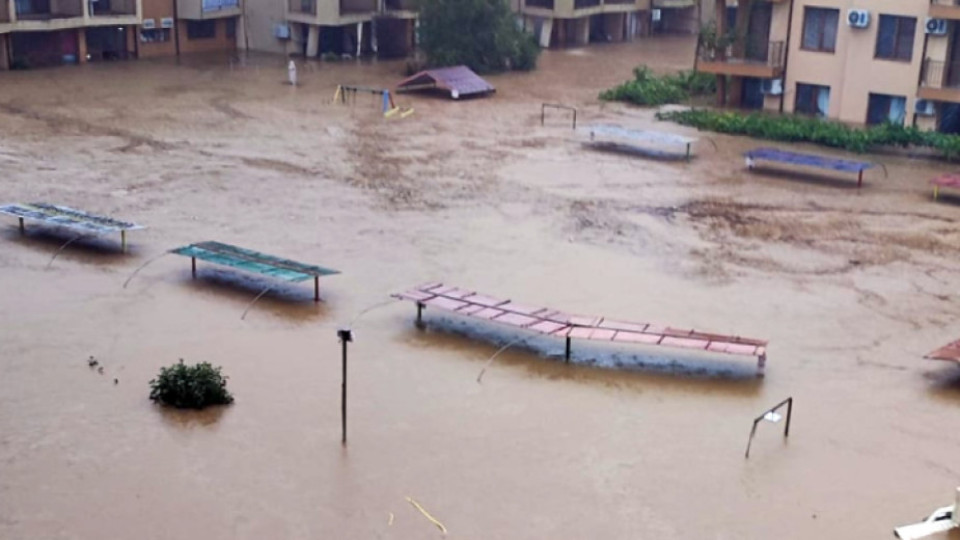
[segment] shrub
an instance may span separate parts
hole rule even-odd
[[[531,70],[535,68],[540,49],[534,36],[521,29],[506,0],[419,0],[420,46],[430,65],[440,67],[444,66],[465,65],[479,73],[499,72],[511,69],[522,70]]]
[[[226,388],[227,377],[221,375],[221,367],[215,367],[205,362],[187,366],[181,358],[178,363],[171,366],[162,368],[157,378],[150,381],[150,400],[178,408],[201,409],[210,405],[223,405],[233,403],[233,398]]]
[[[634,79],[600,93],[600,99],[608,101],[622,101],[642,106],[657,106],[667,104],[679,103],[688,99],[692,96],[708,95],[716,92],[716,76],[688,71],[681,71],[675,75],[655,76],[647,66],[641,66],[634,69]]]
[[[923,147],[935,149],[948,159],[954,160],[960,158],[960,136],[930,131],[924,131],[912,126],[907,127],[890,123],[866,128],[859,128],[836,122],[798,115],[774,115],[759,113],[744,114],[739,112],[693,109],[682,111],[673,111],[657,114],[658,119],[672,121],[702,130],[737,135],[743,135],[783,142],[806,142],[862,153],[884,146],[913,147]]]

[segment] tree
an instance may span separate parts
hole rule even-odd
[[[511,69],[530,70],[535,68],[540,49],[534,37],[521,29],[505,0],[420,0],[419,9],[420,31],[420,44],[429,64],[438,67],[456,65],[465,65],[479,73],[497,72]]]

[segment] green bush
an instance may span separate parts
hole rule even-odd
[[[540,49],[534,36],[521,29],[506,0],[418,0],[420,46],[430,65],[440,67],[444,66],[465,65],[479,73],[499,72],[512,69],[521,70],[531,70],[535,68]]]
[[[223,405],[232,403],[234,398],[226,389],[227,378],[221,374],[221,369],[205,362],[187,366],[181,358],[178,363],[171,366],[162,368],[157,378],[150,381],[150,400],[178,408],[201,409],[210,405]]]
[[[773,115],[761,113],[744,114],[740,112],[699,109],[657,113],[657,119],[672,121],[702,130],[786,142],[804,142],[861,153],[873,150],[883,146],[918,147],[932,148],[940,152],[945,158],[953,160],[960,158],[960,136],[921,130],[912,126],[907,127],[890,123],[866,128],[859,128],[836,122],[798,115]]]
[[[688,71],[681,71],[675,75],[655,76],[647,66],[641,66],[634,69],[634,79],[600,93],[600,99],[608,101],[621,101],[643,106],[656,106],[683,102],[693,96],[709,95],[716,92],[716,76]]]

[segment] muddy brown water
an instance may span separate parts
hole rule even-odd
[[[417,109],[411,118],[385,122],[362,96],[354,108],[330,104],[337,83],[389,85],[399,79],[400,63],[302,65],[300,88],[287,87],[283,59],[256,55],[241,64],[213,58],[4,73],[0,78],[0,192],[4,201],[52,201],[136,221],[151,228],[130,235],[131,254],[119,256],[114,238],[71,246],[46,267],[65,237],[31,225],[23,238],[9,219],[0,233],[0,539],[432,538],[441,533],[406,501],[409,495],[446,526],[449,538],[675,538],[679,539],[878,538],[950,501],[958,483],[960,373],[956,366],[921,360],[922,354],[957,337],[960,203],[931,201],[927,181],[951,165],[902,157],[879,157],[890,173],[871,171],[861,192],[818,175],[748,174],[739,155],[757,142],[712,134],[691,164],[651,161],[584,150],[558,113],[540,128],[541,101],[579,106],[581,124],[602,121],[691,135],[687,128],[654,122],[652,111],[596,103],[596,94],[644,62],[659,70],[690,66],[694,43],[688,39],[668,38],[624,45],[546,52],[538,72],[491,77],[496,97],[458,102],[413,95],[398,100]],[[561,343],[531,339],[500,355],[476,383],[488,357],[517,334],[427,312],[428,331],[415,330],[412,305],[386,304],[356,319],[350,362],[349,447],[340,447],[338,327],[399,289],[429,280],[445,281],[550,307],[770,339],[767,378],[757,381],[751,359],[696,357],[671,351],[576,345],[574,366],[557,361]],[[186,259],[163,255],[122,286],[138,266],[172,247],[209,238],[339,268],[344,274],[322,280],[323,303],[314,305],[310,285],[279,287],[239,318],[251,299],[268,283],[202,264],[194,282]],[[158,368],[182,358],[223,365],[237,400],[230,408],[197,414],[162,411],[149,402],[147,384]],[[797,399],[790,440],[783,441],[779,425],[762,424],[748,461],[742,457],[752,417],[789,395]],[[86,366],[91,354],[106,368],[102,376]]]

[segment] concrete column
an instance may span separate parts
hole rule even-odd
[[[306,57],[316,57],[318,54],[320,30],[319,26],[315,25],[310,25],[308,31],[306,53]]]
[[[0,35],[0,70],[9,70],[9,34]]]
[[[86,37],[84,28],[80,28],[76,30],[78,43],[78,49],[77,60],[78,64],[83,64],[87,62],[87,53],[88,55]]]

